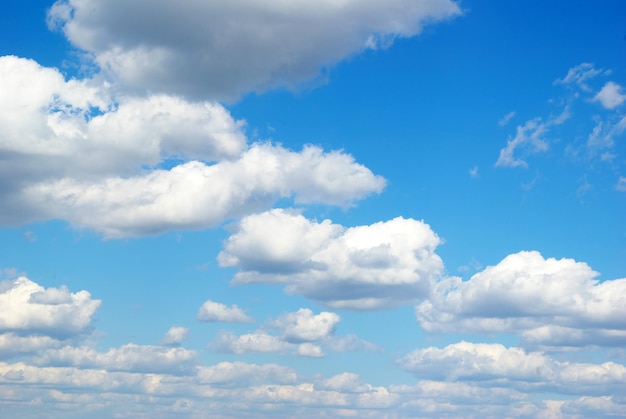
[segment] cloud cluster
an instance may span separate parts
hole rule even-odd
[[[270,211],[245,217],[240,222],[237,229],[226,241],[224,247],[218,258],[221,266],[237,266],[241,270],[234,276],[233,283],[277,283],[286,285],[286,293],[303,295],[335,308],[364,309],[378,309],[412,303],[428,294],[431,283],[441,274],[443,267],[441,259],[435,252],[440,240],[427,224],[420,221],[399,217],[389,221],[348,228],[334,224],[329,220],[318,222],[312,221],[295,212],[281,209],[275,209]]]
[[[373,49],[386,47],[397,37],[410,37],[420,33],[423,25],[451,18],[461,14],[460,6],[449,0],[432,0],[417,2],[410,0],[376,0],[309,3],[301,0],[276,2],[271,0],[254,0],[241,4],[226,0],[211,1],[185,0],[173,4],[165,0],[113,0],[105,3],[95,0],[60,0],[53,5],[48,14],[49,27],[61,29],[70,42],[79,48],[90,53],[99,67],[119,84],[132,91],[163,92],[211,100],[231,99],[253,90],[259,91],[278,86],[292,86],[316,77],[321,69],[368,48]]]
[[[129,237],[160,233],[172,229],[193,229],[213,227],[230,218],[237,217],[268,207],[279,198],[294,198],[297,203],[318,203],[348,207],[355,201],[385,188],[385,180],[343,152],[326,152],[316,146],[308,146],[298,153],[270,143],[246,144],[241,121],[235,121],[222,105],[206,102],[189,102],[177,97],[163,95],[143,97],[126,96],[114,97],[109,85],[92,79],[66,81],[57,70],[42,67],[32,61],[13,57],[0,57],[0,121],[4,128],[0,136],[0,201],[5,209],[0,216],[0,223],[11,224],[50,219],[64,219],[76,226],[93,229],[110,238]]]
[[[557,105],[556,115],[551,114],[546,117],[535,117],[517,126],[515,135],[509,138],[505,147],[501,148],[495,167],[528,168],[528,158],[532,155],[546,152],[559,144],[565,143],[563,154],[577,161],[581,160],[590,163],[619,161],[619,148],[615,146],[615,140],[626,131],[626,119],[620,111],[622,105],[626,99],[622,86],[612,81],[606,81],[601,88],[596,84],[600,79],[610,75],[610,71],[596,68],[590,63],[583,63],[570,69],[565,77],[556,80],[553,84],[567,87],[566,93],[549,100]],[[578,144],[576,139],[565,142],[559,137],[557,127],[562,130],[568,126],[568,120],[576,121],[580,126],[587,122],[594,122],[589,128],[588,140],[583,144]],[[581,118],[581,114],[575,115],[576,110],[584,106],[593,108],[593,118]],[[552,153],[558,153],[559,149],[553,149]],[[505,117],[500,122],[509,120]],[[615,176],[613,169],[611,174]]]
[[[608,361],[601,364],[566,362],[557,361],[539,352],[526,352],[522,349],[513,347],[507,348],[500,344],[477,344],[461,341],[441,349],[433,347],[415,350],[398,361],[402,368],[419,376],[450,381],[464,381],[497,382],[499,386],[504,386],[532,392],[549,391],[558,391],[566,394],[574,389],[573,393],[583,391],[589,395],[603,395],[607,392],[611,393],[626,380],[626,366]]]
[[[208,346],[222,352],[238,354],[251,353],[278,353],[309,357],[325,357],[324,349],[337,352],[368,350],[378,350],[377,346],[354,335],[342,336],[334,336],[335,327],[340,320],[340,316],[332,312],[322,312],[315,315],[311,309],[302,308],[294,312],[288,312],[269,322],[267,327],[278,331],[278,334],[270,334],[266,329],[259,329],[253,332],[237,336],[233,333],[228,331],[221,331],[214,342]]]
[[[72,293],[65,287],[47,289],[23,276],[13,280],[0,281],[0,333],[13,333],[21,335],[39,335],[57,339],[65,339],[91,331],[91,324],[96,312],[101,305],[101,301],[92,299],[90,293],[86,291]],[[3,338],[10,339],[10,335]]]
[[[594,279],[597,275],[587,264],[569,259],[545,259],[537,252],[521,252],[507,256],[499,263],[473,275],[467,282],[457,277],[446,278],[439,282],[429,299],[416,307],[417,319],[421,326],[428,331],[456,331],[486,333],[509,332],[519,332],[527,344],[546,346],[583,346],[587,345],[620,346],[626,344],[626,279],[608,280],[601,283]]]

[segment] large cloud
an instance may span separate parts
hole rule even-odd
[[[74,45],[93,54],[97,64],[128,88],[135,90],[169,92],[203,98],[232,98],[251,90],[262,90],[273,86],[290,85],[316,77],[322,68],[368,48],[374,49],[389,46],[395,37],[410,37],[419,33],[423,25],[456,16],[462,12],[451,0],[431,0],[416,2],[412,0],[351,0],[339,2],[326,1],[311,3],[305,0],[274,1],[270,0],[254,0],[243,3],[226,0],[186,0],[173,3],[166,0],[61,0],[54,4],[49,13],[49,24],[60,28]]]
[[[277,209],[250,216],[241,220],[238,229],[225,243],[225,249],[218,257],[221,266],[238,266],[240,270],[233,279],[233,283],[248,283],[261,282],[286,284],[286,292],[294,294],[300,294],[321,302],[331,307],[357,309],[376,309],[407,304],[427,295],[432,281],[440,275],[443,268],[441,260],[434,250],[441,241],[426,223],[410,219],[399,218],[366,226],[345,228],[326,220],[320,223],[308,220],[299,214],[281,209]]]
[[[49,349],[35,360],[40,365],[68,366],[86,369],[104,369],[108,371],[125,371],[147,373],[160,373],[185,374],[194,372],[197,361],[197,352],[181,348],[172,348],[160,346],[151,346],[132,344],[126,344],[118,348],[113,348],[103,353],[87,347],[66,347],[58,349]]]
[[[55,218],[68,220],[76,226],[89,228],[102,232],[108,237],[124,237],[158,233],[171,229],[212,227],[229,218],[238,217],[270,205],[279,197],[294,197],[297,202],[347,206],[373,192],[380,192],[385,184],[384,180],[343,152],[326,152],[311,145],[298,152],[287,150],[279,145],[263,144],[247,145],[241,127],[221,105],[207,102],[188,102],[179,98],[163,95],[144,98],[124,96],[113,99],[110,86],[95,80],[65,80],[57,70],[43,67],[32,61],[13,57],[0,57],[0,121],[3,127],[0,137],[0,201],[3,206],[0,223],[11,224]]]
[[[101,305],[101,301],[92,299],[90,293],[84,290],[73,294],[66,288],[45,288],[23,276],[16,279],[0,282],[0,332],[9,332],[25,336],[32,335],[41,335],[53,338],[64,339],[86,333],[91,330],[91,324],[96,312]],[[4,336],[2,340],[5,344],[10,340],[21,345],[20,340],[10,336]],[[30,340],[27,344],[35,347],[45,342],[41,340]]]
[[[421,326],[428,331],[455,331],[488,333],[521,331],[523,339],[528,343],[539,345],[571,346],[588,345],[624,345],[626,341],[626,279],[611,280],[600,282],[594,279],[598,275],[587,264],[569,259],[544,258],[537,252],[521,252],[508,256],[498,264],[474,275],[466,282],[457,277],[446,278],[439,282],[429,299],[416,307],[417,318]]]
[[[428,348],[415,350],[398,361],[402,368],[419,376],[452,381],[492,381],[504,386],[516,388],[526,391],[556,391],[568,394],[603,395],[620,394],[626,375],[626,367],[620,364],[607,362],[600,364],[557,361],[539,352],[527,352],[519,348],[508,348],[500,344],[476,344],[465,341],[449,345],[442,349],[436,348]]]

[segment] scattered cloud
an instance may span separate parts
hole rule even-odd
[[[593,100],[600,102],[604,108],[609,109],[613,109],[622,104],[626,99],[626,95],[621,93],[623,87],[609,80],[604,86],[596,95]]]
[[[449,345],[442,349],[431,347],[414,351],[397,361],[402,368],[419,376],[426,376],[447,381],[464,381],[497,382],[498,386],[514,388],[530,392],[555,391],[563,393],[595,395],[608,394],[617,394],[626,377],[626,367],[612,362],[607,362],[600,364],[557,361],[540,352],[526,352],[522,349],[514,347],[508,348],[500,344],[477,344],[463,341]]]
[[[56,339],[64,339],[90,332],[92,320],[101,304],[101,300],[92,300],[89,292],[83,290],[72,294],[66,287],[56,288],[45,288],[25,277],[22,276],[14,280],[7,280],[0,282],[0,332],[11,332],[23,335],[39,335],[46,336]]]
[[[168,331],[163,338],[161,342],[163,345],[170,346],[175,346],[180,345],[183,341],[187,339],[189,331],[189,329],[184,327],[176,326],[172,326]]]
[[[207,300],[198,311],[197,318],[198,320],[206,322],[220,322],[243,323],[255,322],[252,318],[245,314],[244,310],[243,310],[236,305],[229,307],[223,304],[208,300]]]
[[[602,69],[596,69],[592,63],[582,63],[569,69],[567,75],[562,79],[558,79],[554,82],[555,84],[574,85],[587,92],[591,91],[591,88],[587,82],[592,79],[604,73],[606,74],[606,71]]]
[[[44,366],[55,366],[76,367],[84,369],[103,369],[107,371],[124,371],[144,373],[156,373],[185,374],[192,373],[198,362],[196,352],[182,348],[171,348],[160,346],[148,346],[129,343],[117,348],[113,348],[103,353],[87,347],[65,347],[58,349],[49,349],[43,354],[35,358],[35,363]]]
[[[469,170],[470,177],[474,179],[478,178],[479,176],[478,170],[478,166],[474,166],[473,168]]]
[[[241,220],[236,231],[226,240],[224,248],[218,258],[221,266],[235,266],[240,268],[233,278],[233,283],[269,283],[286,284],[286,293],[302,295],[320,302],[330,307],[363,310],[378,309],[412,303],[428,294],[431,282],[442,273],[443,265],[435,250],[440,240],[427,224],[420,221],[399,217],[389,221],[348,228],[334,224],[329,219],[321,222],[311,221],[293,211],[275,209],[270,211],[246,217]]]
[[[447,331],[483,333],[520,333],[525,344],[545,347],[598,345],[603,346],[619,346],[626,343],[626,285],[626,279],[607,280],[601,283],[594,279],[597,275],[587,264],[569,259],[545,259],[537,252],[521,252],[507,256],[499,263],[473,275],[467,282],[457,277],[449,277],[441,280],[435,287],[429,299],[416,307],[416,313],[419,324],[427,331]]]
[[[348,1],[337,4],[330,2],[308,5],[297,2],[276,2],[269,0],[255,0],[246,2],[245,6],[224,0],[208,2],[188,0],[174,4],[164,0],[153,1],[139,0],[126,1],[112,0],[104,4],[94,0],[60,0],[51,7],[48,14],[48,26],[61,30],[72,44],[89,53],[102,71],[128,90],[162,92],[198,98],[233,99],[248,91],[260,91],[279,86],[293,86],[316,78],[321,70],[366,49],[386,48],[397,37],[411,37],[420,33],[424,25],[452,18],[461,14],[460,6],[449,0],[433,0],[418,3],[408,0],[374,1],[366,2]],[[163,28],[176,28],[175,32]]]
[[[516,114],[516,112],[515,111],[511,111],[504,116],[498,121],[498,125],[502,127],[508,124],[513,118]]]
[[[622,176],[620,176],[617,183],[615,187],[617,191],[626,192],[626,177]]]
[[[542,122],[540,118],[527,121],[524,125],[517,127],[517,131],[515,137],[507,141],[507,146],[500,151],[500,155],[495,165],[503,167],[521,167],[525,168],[529,165],[523,160],[514,156],[516,150],[521,148],[524,152],[529,153],[545,152],[548,148],[548,144],[543,137],[546,131],[547,127],[546,123]]]

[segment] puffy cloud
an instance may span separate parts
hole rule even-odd
[[[229,322],[242,323],[253,322],[254,320],[245,314],[243,310],[236,305],[228,308],[226,305],[209,300],[207,300],[198,311],[197,319],[201,321],[212,322]]]
[[[216,341],[210,346],[219,351],[238,354],[247,353],[274,353],[279,352],[284,353],[289,349],[293,349],[295,346],[275,336],[270,335],[262,331],[257,331],[253,333],[237,336],[230,332],[223,331],[218,334]]]
[[[593,100],[600,102],[602,106],[608,109],[613,109],[622,104],[626,99],[626,95],[621,93],[623,87],[609,80],[604,86],[596,95]]]
[[[598,275],[587,264],[569,259],[543,258],[539,252],[520,252],[508,256],[495,266],[491,266],[464,281],[457,277],[445,278],[438,283],[429,299],[416,307],[417,319],[421,326],[428,331],[464,331],[488,333],[523,331],[522,337],[529,343],[540,345],[623,345],[626,341],[626,279],[611,280],[600,282],[594,279]]]
[[[236,232],[228,238],[218,258],[221,266],[238,266],[241,270],[234,276],[233,283],[248,283],[261,282],[286,284],[286,292],[293,294],[300,294],[332,307],[355,309],[377,309],[396,306],[413,302],[429,293],[430,282],[440,275],[443,267],[441,260],[434,250],[441,241],[426,223],[400,217],[389,221],[348,228],[333,224],[328,220],[317,222],[308,220],[301,215],[287,210],[275,209],[264,213],[249,216],[242,219]]]
[[[40,365],[67,366],[85,369],[104,369],[108,371],[123,371],[147,373],[189,374],[193,371],[197,363],[197,352],[181,348],[170,348],[159,346],[148,346],[129,343],[117,348],[112,348],[105,352],[99,352],[89,347],[65,347],[58,349],[49,349],[34,360]]]
[[[7,166],[4,170],[8,173],[26,165],[33,177],[57,177],[67,175],[82,177],[97,174],[129,174],[142,167],[158,165],[165,158],[194,159],[209,161],[237,157],[246,147],[246,139],[241,130],[243,121],[235,121],[222,105],[206,102],[188,102],[176,97],[161,95],[142,97],[122,96],[114,99],[111,86],[96,79],[72,80],[66,81],[57,69],[43,67],[31,60],[10,56],[0,57],[0,121],[5,128],[0,135],[0,149]]]
[[[213,1],[187,0],[179,2],[136,0],[129,1],[63,0],[55,3],[49,11],[49,26],[61,29],[73,45],[93,54],[97,64],[119,83],[132,90],[161,91],[197,97],[232,98],[251,90],[262,90],[276,86],[290,86],[316,77],[322,69],[367,48],[374,49],[389,46],[395,37],[411,37],[421,32],[423,25],[462,14],[458,5],[449,0],[430,0],[416,3],[410,0],[379,0],[308,3],[300,0],[277,2],[270,0],[255,0],[240,4],[225,0]]]
[[[500,344],[476,344],[465,341],[449,345],[442,349],[433,347],[416,350],[397,361],[402,368],[419,376],[424,376],[451,381],[481,381],[496,380],[511,386],[530,391],[556,390],[563,393],[582,394],[607,394],[617,394],[626,377],[626,367],[612,362],[607,362],[600,364],[565,362],[555,360],[539,352],[526,352],[518,347],[507,348]]]
[[[195,229],[215,226],[227,219],[239,216],[270,205],[280,197],[292,197],[295,193],[295,201],[301,203],[320,203],[347,206],[373,192],[380,192],[385,184],[384,179],[374,175],[365,167],[354,162],[351,156],[339,152],[325,153],[317,147],[309,146],[298,153],[268,144],[255,144],[236,161],[224,161],[211,165],[195,161],[182,164],[170,170],[155,170],[147,174],[128,178],[114,177],[96,181],[79,181],[69,178],[30,185],[21,192],[19,202],[31,208],[45,209],[47,218],[61,218],[69,220],[72,224],[101,231],[109,238],[128,237],[159,233],[171,229]]]
[[[182,341],[186,340],[189,332],[188,328],[177,326],[173,326],[168,330],[161,343],[164,345],[171,345],[175,346],[180,344]]]
[[[59,289],[53,288],[47,289],[23,276],[13,280],[0,281],[0,332],[15,332],[21,334],[43,335],[62,339],[88,332],[94,316],[101,304],[101,300],[92,300],[89,292],[83,290],[76,293],[71,293],[64,287]]]
[[[329,312],[322,312],[316,315],[309,309],[300,308],[297,312],[287,313],[281,316],[274,322],[274,326],[282,330],[284,339],[290,342],[307,342],[320,340],[330,336],[334,331],[335,326],[340,320],[340,316],[335,313]]]
[[[531,153],[542,152],[548,150],[548,143],[543,139],[547,126],[538,118],[528,121],[522,126],[518,126],[515,138],[507,140],[507,146],[501,150],[495,165],[506,167],[527,167],[527,163],[524,160],[514,157],[514,154],[517,149],[522,148],[526,151]]]
[[[0,215],[0,223],[11,224],[50,219],[64,219],[76,226],[94,229],[112,238],[160,233],[169,229],[195,229],[215,226],[228,219],[269,207],[278,198],[294,198],[299,203],[318,203],[348,207],[355,201],[384,188],[384,180],[343,152],[326,152],[311,145],[296,153],[278,145],[264,144],[247,145],[240,121],[235,121],[222,105],[206,102],[189,102],[173,96],[155,95],[144,98],[125,96],[113,99],[110,86],[95,79],[65,81],[57,69],[45,68],[32,61],[13,57],[0,57],[0,122],[4,126],[0,138],[0,202],[5,210]]]
[[[626,177],[622,176],[620,176],[617,183],[615,187],[617,191],[626,192]]]

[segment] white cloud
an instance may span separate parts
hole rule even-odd
[[[22,334],[44,335],[56,338],[66,338],[85,333],[90,331],[93,318],[101,304],[101,300],[92,300],[89,292],[85,291],[71,293],[64,287],[59,289],[53,288],[47,289],[23,276],[13,280],[0,281],[0,332],[16,332]]]
[[[186,340],[189,332],[188,328],[177,326],[172,326],[167,332],[161,342],[164,345],[171,345],[175,346],[180,344],[182,341]]]
[[[594,98],[595,101],[599,101],[605,109],[613,109],[622,104],[626,99],[626,95],[621,93],[623,87],[609,80],[604,86],[596,95]]]
[[[298,378],[297,374],[290,368],[275,364],[256,365],[239,362],[222,362],[213,366],[201,367],[198,368],[197,376],[198,382],[210,384],[215,386],[230,387],[242,387],[254,384],[291,384],[296,382]]]
[[[507,256],[498,265],[489,267],[464,281],[457,277],[445,278],[438,283],[429,299],[416,307],[417,319],[421,326],[428,331],[455,331],[489,333],[519,331],[527,342],[537,345],[623,345],[626,341],[626,279],[610,280],[599,282],[594,279],[597,275],[587,264],[569,259],[545,259],[537,252],[521,252]]]
[[[295,197],[295,201],[301,203],[321,203],[333,205],[348,206],[355,200],[363,198],[373,192],[380,192],[385,184],[384,180],[353,160],[352,156],[339,152],[325,153],[317,147],[307,146],[299,153],[268,144],[255,144],[236,161],[223,161],[210,166],[194,160],[168,170],[155,170],[147,174],[128,178],[115,177],[97,181],[79,181],[69,178],[35,184],[24,189],[17,201],[28,208],[45,209],[44,217],[66,219],[76,226],[91,228],[102,232],[109,238],[129,237],[160,233],[172,229],[197,229],[215,226],[227,219],[239,216],[270,205],[280,197]]]
[[[273,326],[282,330],[283,338],[290,342],[308,342],[315,341],[329,337],[334,333],[335,326],[340,320],[340,316],[335,313],[329,312],[322,312],[316,315],[309,309],[302,308],[295,312],[287,313],[281,316],[273,322]]]
[[[626,192],[626,177],[622,176],[620,176],[617,183],[615,187],[618,191],[625,192]]]
[[[218,334],[216,341],[209,346],[219,351],[238,354],[249,353],[284,353],[291,349],[294,349],[296,346],[285,341],[278,337],[270,335],[262,331],[237,336],[230,332],[223,331]]]
[[[189,374],[193,372],[197,362],[197,352],[181,348],[171,348],[160,346],[139,345],[130,343],[117,348],[112,348],[105,352],[99,352],[89,347],[65,347],[58,349],[49,349],[43,354],[35,358],[36,364],[43,365],[77,367],[85,369],[104,369],[108,371],[124,371],[146,373],[156,373]]]
[[[543,138],[547,128],[547,124],[542,122],[540,118],[527,121],[524,125],[518,126],[515,137],[507,141],[507,146],[500,151],[499,157],[495,165],[505,167],[527,167],[527,163],[523,160],[514,156],[516,150],[521,148],[527,153],[545,152],[548,148],[548,144]]]
[[[165,0],[113,0],[103,3],[96,0],[68,0],[56,2],[49,11],[49,26],[60,28],[74,45],[93,54],[97,64],[120,84],[132,90],[169,92],[188,96],[218,99],[233,98],[251,90],[262,90],[277,86],[290,86],[315,78],[321,69],[369,48],[374,49],[389,46],[395,37],[410,37],[420,33],[423,25],[461,15],[458,5],[448,0],[430,0],[416,3],[410,0],[320,2],[313,4],[297,0],[277,2],[270,0],[254,0],[241,4],[226,0],[212,1],[186,0],[173,4]]]
[[[582,63],[569,69],[567,75],[562,79],[557,79],[554,84],[574,84],[585,91],[590,91],[591,89],[587,83],[590,80],[603,73],[607,73],[602,69],[596,69],[592,63]]]
[[[417,375],[453,381],[459,380],[472,381],[498,380],[506,386],[517,387],[526,391],[544,391],[550,389],[555,389],[561,392],[577,394],[585,393],[595,387],[592,394],[615,393],[626,378],[626,367],[612,362],[607,362],[600,364],[568,362],[557,361],[539,352],[526,352],[522,349],[513,347],[507,348],[500,344],[478,344],[466,342],[460,342],[449,345],[442,349],[431,347],[414,351],[398,361],[402,368]]]
[[[268,207],[279,198],[294,198],[299,203],[318,203],[348,207],[355,201],[384,188],[386,181],[358,163],[350,155],[340,152],[325,152],[318,147],[308,146],[300,152],[289,151],[278,145],[264,144],[247,145],[240,121],[235,121],[222,105],[206,102],[188,102],[177,97],[158,95],[142,98],[127,96],[112,98],[112,87],[95,79],[66,81],[56,69],[45,68],[32,61],[13,57],[0,57],[0,122],[3,128],[0,138],[0,200],[4,210],[0,216],[0,223],[11,224],[50,219],[64,219],[76,226],[94,229],[112,238],[160,233],[169,229],[196,229],[216,226],[225,220]]]
[[[198,311],[197,319],[201,321],[212,322],[223,322],[246,323],[255,321],[251,317],[247,316],[243,310],[236,305],[228,308],[226,305],[209,300],[207,300]]]
[[[243,218],[236,232],[228,238],[218,258],[221,266],[238,266],[240,270],[233,279],[233,283],[250,283],[261,282],[286,284],[286,293],[303,295],[321,302],[331,307],[355,309],[378,309],[411,303],[429,293],[430,284],[442,271],[443,265],[435,250],[440,240],[427,224],[420,221],[399,217],[389,221],[363,226],[345,228],[326,220],[320,223],[308,220],[301,215],[280,208]]]
[[[498,125],[502,127],[508,124],[511,120],[516,114],[516,112],[515,111],[511,111],[504,116],[498,121]]]

